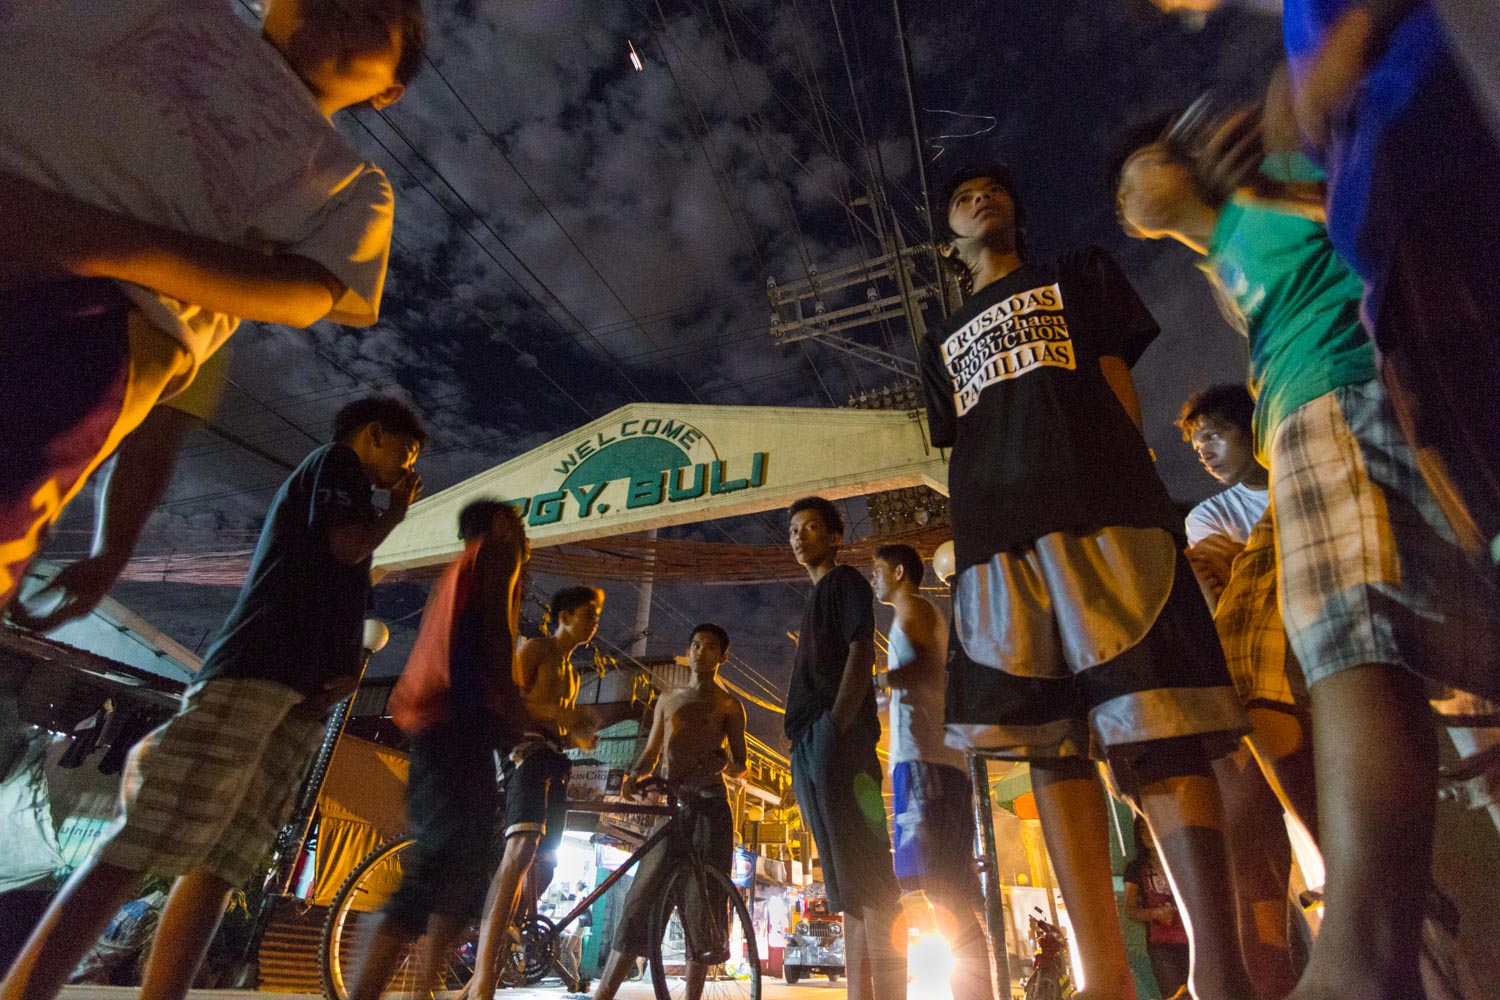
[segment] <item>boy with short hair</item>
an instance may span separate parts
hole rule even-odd
[[[1410,905],[1428,891],[1437,777],[1436,740],[1425,688],[1427,680],[1494,699],[1500,692],[1500,595],[1464,558],[1457,537],[1425,485],[1376,370],[1375,352],[1360,321],[1361,282],[1337,254],[1323,224],[1259,197],[1276,194],[1276,184],[1255,177],[1257,192],[1211,190],[1197,178],[1198,146],[1151,121],[1119,140],[1112,173],[1121,219],[1133,236],[1176,239],[1208,258],[1206,270],[1229,314],[1250,337],[1251,386],[1257,395],[1255,447],[1269,469],[1282,616],[1309,689],[1319,801],[1319,840],[1327,864],[1326,915],[1299,993],[1308,996],[1406,997],[1421,994],[1417,957],[1423,907]]]
[[[131,752],[121,781],[122,815],[90,861],[77,871],[49,908],[0,988],[3,1000],[51,1000],[121,904],[131,898],[143,873],[176,877],[141,986],[146,1000],[182,1000],[191,984],[232,892],[258,872],[292,809],[305,772],[320,745],[327,711],[353,691],[360,671],[363,623],[369,600],[371,556],[421,494],[421,480],[411,469],[427,438],[414,411],[393,399],[372,397],[348,405],[334,418],[334,442],[315,450],[294,471],[274,497],[242,590],[177,715],[142,740]],[[382,512],[371,504],[373,487],[390,491],[389,507]]]
[[[1148,817],[1192,931],[1194,996],[1249,999],[1253,994],[1239,955],[1220,800],[1209,763],[1233,749],[1246,726],[1208,614],[1181,550],[1182,521],[1151,465],[1130,368],[1158,333],[1158,326],[1113,260],[1096,247],[1069,252],[1048,263],[1025,259],[1024,214],[1007,167],[990,164],[956,173],[946,188],[947,253],[969,297],[944,328],[922,339],[920,357],[933,445],[953,448],[949,476],[957,570],[948,666],[947,727],[949,745],[1029,762],[1043,828],[1071,919],[1091,996],[1133,997],[1134,987],[1111,889],[1108,811],[1093,756],[1107,760],[1116,782]]]
[[[1196,391],[1183,403],[1177,424],[1210,475],[1228,488],[1196,505],[1186,518],[1189,559],[1210,604],[1231,676],[1253,728],[1241,748],[1214,763],[1225,807],[1233,859],[1242,953],[1262,997],[1280,997],[1290,992],[1296,982],[1287,930],[1292,849],[1283,818],[1283,809],[1303,824],[1316,840],[1316,802],[1306,688],[1289,647],[1277,602],[1277,575],[1268,472],[1255,458],[1252,427],[1253,399],[1242,384],[1223,384]]]
[[[526,719],[513,678],[512,662],[519,622],[521,575],[530,550],[517,509],[497,499],[480,499],[465,505],[458,518],[465,550],[432,586],[414,647],[390,700],[390,717],[411,739],[406,817],[417,843],[406,857],[400,886],[388,901],[350,991],[351,1000],[380,1000],[406,944],[423,936],[416,991],[422,997],[438,987],[446,957],[468,921],[479,917],[483,905],[498,798],[495,753],[509,754],[524,733]]]
[[[837,507],[824,497],[805,497],[789,507],[789,538],[794,558],[806,569],[813,584],[804,614],[786,700],[785,733],[791,744],[792,783],[805,828],[811,830],[822,864],[829,911],[844,913],[848,989],[851,1000],[893,1000],[906,994],[905,926],[901,918],[899,885],[895,877],[881,787],[884,772],[876,752],[880,728],[872,675],[875,661],[873,590],[857,569],[836,562],[845,522]]]
[[[234,15],[230,2],[97,4],[74,0],[0,2],[0,247],[0,369],[7,377],[0,408],[10,458],[0,482],[0,610],[11,602],[20,575],[66,503],[159,399],[181,390],[243,318],[303,327],[324,318],[367,326],[378,314],[391,236],[392,192],[383,172],[357,155],[328,120],[338,110],[363,104],[380,108],[398,99],[421,64],[424,32],[420,0],[272,0],[261,37]]]
[[[553,619],[552,633],[525,640],[515,658],[514,680],[522,696],[525,715],[525,734],[506,762],[504,851],[485,904],[472,995],[477,1000],[493,1000],[502,944],[509,945],[511,924],[528,874],[536,864],[541,875],[535,882],[541,892],[551,880],[567,812],[567,785],[572,763],[564,752],[572,746],[593,747],[598,723],[594,713],[577,705],[580,682],[571,658],[578,647],[592,641],[598,627],[605,596],[602,590],[589,586],[570,586],[555,593],[548,605]]]
[[[894,615],[888,634],[887,670],[877,674],[876,686],[889,692],[888,752],[893,784],[894,868],[903,891],[922,891],[945,911],[953,930],[943,929],[956,958],[950,983],[956,1000],[987,1000],[994,995],[984,934],[976,916],[982,897],[973,851],[962,848],[975,842],[972,789],[966,754],[944,744],[944,711],[948,628],[939,609],[919,592],[926,571],[918,551],[903,543],[878,546],[872,560],[872,584],[876,600],[892,608]]]
[[[682,859],[678,851],[688,848],[698,853],[705,865],[731,875],[735,840],[734,821],[722,775],[737,777],[746,772],[745,708],[741,702],[720,685],[717,673],[729,654],[729,633],[713,622],[694,627],[688,651],[690,684],[664,692],[656,703],[648,740],[625,777],[620,793],[626,797],[661,761],[661,777],[686,807],[681,820],[686,826],[682,838],[663,841],[639,863],[619,920],[611,952],[595,992],[593,1000],[612,1000],[637,959],[649,955],[652,911]],[[695,943],[709,914],[697,912],[696,893],[688,892],[681,912],[686,940],[685,1000],[700,1000],[709,966],[728,959]]]

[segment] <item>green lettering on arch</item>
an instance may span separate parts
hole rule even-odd
[[[683,469],[681,468],[672,471],[669,475],[669,483],[668,500],[672,502],[694,499],[702,496],[706,489],[706,464],[699,463],[693,467],[693,481],[690,487],[683,488],[681,484]]]

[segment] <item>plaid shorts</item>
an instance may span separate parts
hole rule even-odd
[[[1219,600],[1214,619],[1232,681],[1242,702],[1248,707],[1307,707],[1308,697],[1303,677],[1291,653],[1278,602],[1278,585],[1273,514],[1270,509],[1252,531],[1243,550],[1234,559],[1229,580]]]
[[[1339,388],[1298,408],[1278,426],[1271,444],[1271,485],[1282,613],[1291,644],[1309,686],[1337,672],[1364,664],[1393,664],[1449,686],[1493,698],[1500,697],[1500,594],[1466,559],[1451,528],[1420,475],[1410,447],[1400,433],[1386,393],[1377,380]]]
[[[325,726],[321,720],[293,718],[287,713],[304,699],[302,693],[269,680],[223,678],[190,687],[176,716],[146,736],[130,753],[121,780],[121,815],[100,851],[99,861],[144,873],[173,876],[200,869],[239,887],[263,868],[277,836],[292,811],[306,771],[320,745]]]

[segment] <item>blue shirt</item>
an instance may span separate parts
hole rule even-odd
[[[1468,100],[1465,84],[1449,53],[1438,16],[1429,2],[1411,13],[1392,34],[1385,54],[1366,76],[1348,116],[1335,122],[1324,164],[1329,174],[1329,234],[1336,248],[1365,282],[1369,296],[1376,302],[1408,211],[1422,204],[1422,196],[1450,172],[1473,162],[1488,149],[1488,136]],[[1358,0],[1285,0],[1283,22],[1286,50],[1293,79],[1303,79],[1331,27]]]
[[[335,677],[360,673],[363,622],[370,598],[370,558],[352,567],[336,559],[329,544],[329,528],[370,522],[380,513],[371,503],[372,487],[354,450],[337,442],[315,450],[294,470],[275,495],[238,600],[206,657],[199,678],[255,678],[275,681],[308,695]]]

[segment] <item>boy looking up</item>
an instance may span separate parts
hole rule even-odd
[[[122,814],[91,860],[74,874],[43,917],[0,989],[3,1000],[51,1000],[119,907],[131,898],[143,873],[176,877],[145,970],[141,995],[149,1000],[181,1000],[187,993],[232,892],[258,873],[295,803],[302,779],[321,742],[328,709],[353,693],[361,667],[362,628],[369,601],[371,554],[404,517],[423,487],[412,467],[427,438],[414,412],[396,400],[372,397],[345,406],[334,418],[334,442],[316,450],[289,476],[274,498],[236,605],[210,648],[196,682],[185,692],[179,713],[132,749],[121,780]],[[372,488],[389,490],[389,507],[383,512],[372,505]]]
[[[1336,252],[1323,224],[1260,197],[1278,194],[1275,182],[1255,178],[1256,191],[1214,192],[1198,178],[1197,165],[1206,152],[1172,138],[1160,121],[1133,130],[1116,145],[1115,189],[1121,219],[1133,236],[1174,239],[1208,257],[1205,270],[1232,319],[1249,335],[1256,452],[1269,469],[1280,604],[1287,635],[1309,690],[1318,800],[1318,836],[1328,869],[1324,921],[1296,997],[1403,998],[1422,994],[1417,961],[1423,907],[1429,883],[1438,750],[1423,679],[1494,699],[1500,694],[1500,620],[1495,589],[1465,560],[1453,530],[1424,484],[1376,371],[1374,350],[1360,321],[1361,283]]]
[[[360,159],[328,120],[337,111],[361,104],[381,108],[397,100],[423,61],[424,31],[420,0],[272,0],[261,35],[237,18],[228,0],[102,4],[73,0],[0,2],[0,208],[0,371],[6,373],[0,416],[8,437],[8,459],[0,481],[0,610],[11,602],[21,573],[66,503],[159,399],[179,392],[244,319],[305,327],[321,319],[367,326],[377,318],[388,256],[393,210],[391,189],[380,169]]]
[[[883,770],[875,750],[881,732],[872,675],[875,661],[873,591],[856,569],[837,563],[838,546],[843,542],[844,521],[836,506],[822,497],[808,497],[791,504],[789,532],[793,556],[807,571],[813,584],[804,615],[786,702],[785,733],[792,744],[791,765],[794,793],[822,861],[829,911],[844,913],[848,986],[851,1000],[887,1000],[906,996],[905,925],[900,919],[899,887],[894,874],[881,785]]]
[[[733,816],[721,774],[737,777],[746,771],[745,711],[742,703],[720,685],[716,675],[729,654],[728,632],[714,623],[703,623],[694,628],[687,653],[692,676],[688,686],[671,689],[657,700],[648,741],[626,776],[620,794],[630,796],[639,780],[652,772],[660,759],[662,779],[687,803],[683,819],[687,829],[682,839],[666,839],[640,862],[622,911],[612,950],[594,995],[594,1000],[612,1000],[638,957],[648,957],[653,909],[667,887],[667,880],[680,866],[679,849],[688,848],[699,853],[705,865],[729,875],[733,866],[734,832]],[[729,958],[694,943],[710,915],[688,912],[682,916],[688,943],[685,992],[686,1000],[700,1000],[709,967]],[[684,898],[684,909],[700,897],[690,891]]]
[[[556,592],[548,606],[554,622],[551,634],[525,640],[515,660],[514,678],[523,698],[526,721],[525,736],[509,757],[505,796],[503,856],[486,900],[474,984],[475,1000],[493,1000],[501,943],[510,941],[510,927],[526,877],[535,862],[539,867],[538,892],[550,883],[567,813],[567,783],[572,763],[564,752],[572,746],[594,746],[596,722],[591,714],[577,707],[580,682],[571,658],[578,647],[591,641],[597,631],[605,594],[595,587],[575,586]]]
[[[407,796],[408,827],[418,841],[407,857],[399,887],[386,906],[350,992],[351,1000],[379,1000],[408,942],[424,936],[416,992],[421,997],[436,989],[448,954],[466,924],[481,915],[498,803],[495,752],[509,755],[524,731],[525,719],[513,678],[513,655],[519,624],[521,574],[530,552],[516,508],[496,499],[469,502],[458,517],[465,549],[432,587],[415,646],[390,699],[391,718],[412,738]]]
[[[1181,550],[1181,521],[1151,464],[1130,369],[1159,331],[1156,323],[1112,259],[1094,247],[1039,264],[1026,260],[1024,219],[1008,169],[994,165],[959,172],[949,182],[945,200],[950,254],[969,298],[942,331],[930,331],[919,346],[932,442],[951,449],[950,485],[957,567],[947,700],[948,744],[1029,762],[1042,826],[1077,937],[1089,996],[1131,997],[1134,987],[1111,887],[1108,810],[1091,751],[1107,760],[1117,784],[1146,814],[1193,937],[1193,995],[1224,1000],[1254,996],[1239,954],[1219,796],[1209,763],[1233,749],[1246,726],[1206,608]]]

